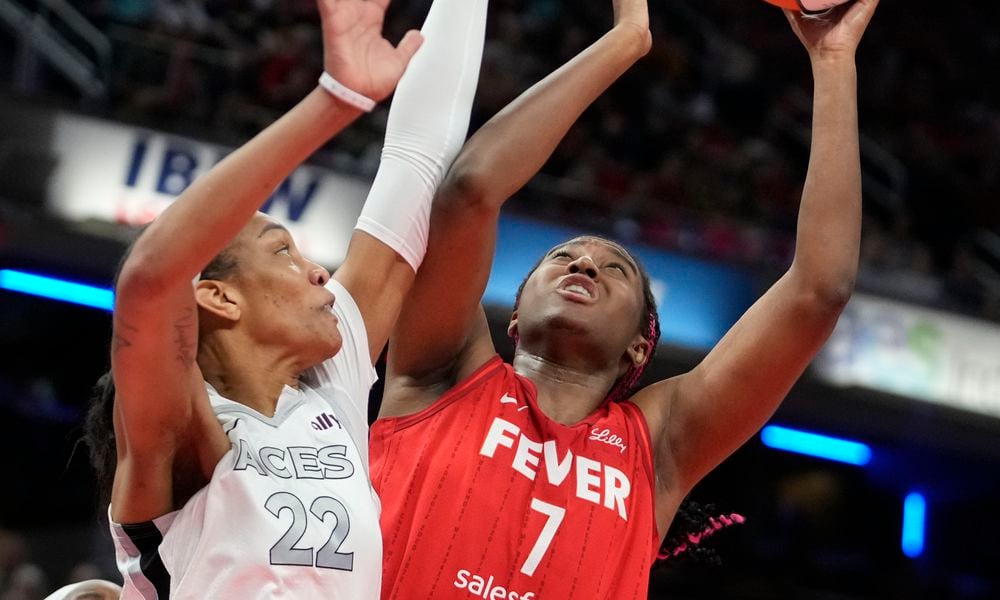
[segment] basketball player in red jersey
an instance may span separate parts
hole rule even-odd
[[[509,330],[517,345],[512,366],[497,357],[479,301],[487,281],[500,206],[539,169],[579,114],[650,46],[644,0],[617,0],[615,27],[578,57],[534,87],[489,122],[466,144],[435,201],[428,252],[390,343],[388,380],[380,418],[371,431],[372,478],[383,504],[384,559],[383,598],[552,600],[646,598],[650,565],[681,501],[698,481],[761,428],[827,338],[852,291],[858,261],[861,215],[861,190],[854,53],[879,0],[859,0],[819,21],[786,11],[793,30],[809,52],[815,84],[812,150],[800,210],[795,258],[790,268],[693,370],[628,395],[655,348],[659,326],[646,275],[626,249],[597,237],[579,237],[548,251],[523,284]]]

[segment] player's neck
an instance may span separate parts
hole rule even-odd
[[[571,425],[579,422],[588,416],[602,404],[616,377],[615,372],[559,364],[528,352],[519,350],[515,354],[513,365],[516,372],[530,379],[534,384],[538,393],[537,401],[540,409],[551,419],[562,424]]]
[[[243,343],[230,339],[214,339],[201,344],[198,354],[198,363],[204,378],[224,397],[245,405],[268,417],[274,415],[278,399],[285,386],[298,388],[301,370],[292,359],[280,353],[258,345]]]

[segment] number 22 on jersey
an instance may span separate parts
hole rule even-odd
[[[264,506],[274,517],[281,518],[281,512],[290,511],[293,520],[286,532],[270,549],[270,564],[276,565],[311,566],[348,571],[353,571],[353,553],[344,553],[338,552],[350,530],[350,519],[347,509],[340,500],[327,496],[318,497],[312,503],[308,511],[322,523],[327,514],[331,514],[335,517],[336,523],[325,544],[317,552],[312,548],[300,548],[296,547],[306,533],[310,520],[304,504],[299,498],[289,492],[277,492],[269,497]]]

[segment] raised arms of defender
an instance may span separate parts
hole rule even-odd
[[[431,200],[465,140],[478,79],[485,34],[488,0],[434,0],[422,29],[425,40],[400,81],[390,110],[379,169],[354,233],[344,262],[333,276],[350,291],[361,311],[365,322],[372,363],[380,355],[426,250]]]
[[[113,492],[113,518],[118,522],[140,522],[174,510],[176,470],[181,462],[206,479],[230,445],[210,410],[200,370],[195,361],[198,336],[196,304],[191,282],[207,263],[232,240],[281,180],[321,145],[360,115],[360,110],[342,103],[318,87],[292,110],[191,185],[138,239],[124,265],[118,283],[113,327],[112,368],[117,390],[114,415],[119,457]],[[382,99],[391,92],[421,40],[411,32],[396,49],[381,37],[380,26],[385,4],[360,0],[320,0],[326,68],[341,82],[374,99]]]

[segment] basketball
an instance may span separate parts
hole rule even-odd
[[[822,12],[848,2],[851,0],[765,0],[766,2],[786,9],[797,10],[808,13],[817,13]]]

